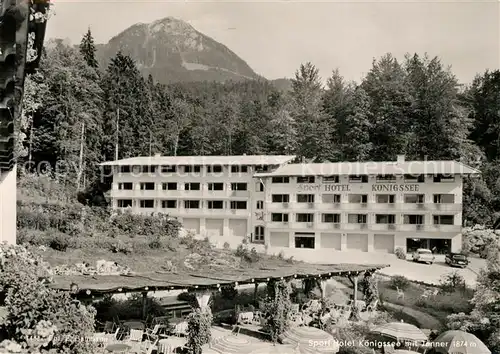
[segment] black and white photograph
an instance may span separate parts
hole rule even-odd
[[[496,0],[320,0],[1,0],[0,15],[0,354],[500,354],[500,2]]]

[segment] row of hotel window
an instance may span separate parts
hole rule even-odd
[[[405,174],[407,175],[403,175],[404,182],[411,183],[425,183],[425,174],[413,175]],[[348,175],[348,183],[369,183],[369,175]],[[434,183],[447,182],[455,182],[455,176],[451,175],[435,174],[437,175],[432,175]],[[398,179],[396,175],[376,175],[376,182],[385,183],[392,182],[396,182]],[[318,176],[298,176],[296,179],[296,183],[317,183]],[[340,175],[334,175],[332,176],[325,176],[321,177],[321,182],[326,183],[340,183]],[[273,177],[271,182],[276,184],[289,183],[293,179],[290,177]]]
[[[455,203],[455,194],[433,194],[433,203],[446,204],[451,204]],[[368,203],[368,194],[347,194],[348,203],[357,204],[364,204]],[[424,194],[404,194],[404,203],[417,203],[419,204],[427,202]],[[394,194],[375,194],[375,203],[391,204],[395,203],[396,197]],[[342,203],[342,198],[341,194],[321,194],[321,203]],[[314,194],[296,194],[296,203],[315,203],[316,199]],[[290,194],[273,194],[271,198],[273,203],[290,203]]]
[[[176,173],[181,171],[181,167],[184,173],[201,173],[203,166],[201,165],[190,165],[178,166],[174,165],[168,166],[149,166],[146,165],[142,166],[137,166],[142,173],[156,173],[158,169],[162,173]],[[230,169],[231,173],[248,173],[252,170],[248,165],[232,165]],[[223,173],[223,169],[224,169],[222,165],[206,165],[206,173]],[[272,166],[266,165],[259,165],[255,167],[255,172],[266,172],[270,170]],[[134,173],[134,166],[120,166],[120,173]]]
[[[396,214],[375,214],[375,224],[396,224]],[[405,214],[403,217],[403,224],[416,225],[420,225],[425,223],[425,219],[424,215],[409,215]],[[433,215],[433,223],[437,225],[454,225],[454,215]],[[347,223],[352,224],[364,224],[368,223],[368,214],[347,214]],[[324,213],[321,216],[321,223],[330,223],[339,224],[343,222],[340,214]],[[315,214],[309,213],[295,213],[295,221],[300,222],[313,223],[315,220]],[[271,222],[289,222],[289,213],[271,213]]]
[[[201,190],[201,183],[195,182],[188,183],[184,183],[184,190],[189,191],[197,191]],[[231,183],[230,188],[234,191],[245,191],[249,189],[247,183]],[[224,190],[224,183],[216,182],[214,183],[208,183],[208,190],[215,191],[220,191]],[[157,185],[153,182],[145,182],[140,184],[140,190],[155,190]],[[162,183],[162,190],[178,190],[178,183],[174,182],[167,183]],[[133,183],[130,182],[118,183],[118,190],[133,190]],[[258,184],[261,185],[261,183]]]
[[[184,209],[200,209],[202,205],[202,201],[198,200],[184,200]],[[225,202],[221,200],[211,200],[207,202],[207,209],[225,209]],[[230,209],[237,210],[247,210],[247,201],[232,201],[229,203]],[[166,209],[177,209],[178,205],[178,200],[161,200],[161,208]],[[140,200],[139,204],[140,208],[155,208],[155,199],[147,199],[145,200]],[[120,199],[116,201],[119,208],[123,208],[132,207],[133,203],[132,199]]]
[[[182,167],[184,173],[201,173],[203,165],[188,165],[186,166],[160,166],[161,173],[178,173],[178,167]],[[411,175],[407,174],[403,176],[405,182],[420,183],[425,182],[425,174]],[[452,175],[437,174],[433,176],[433,182],[453,182],[456,178]],[[368,183],[369,175],[349,175],[349,183]],[[376,175],[376,181],[385,183],[398,180],[396,175]],[[251,170],[248,166],[242,165],[233,165],[230,169],[231,173],[247,173]],[[300,176],[295,178],[297,183],[316,183],[316,176]],[[206,165],[206,173],[223,173],[223,166],[217,165]],[[323,183],[339,183],[340,178],[337,174],[332,176],[325,176],[321,179]],[[290,183],[290,177],[272,177],[272,183]],[[157,166],[141,166],[142,173],[156,173]],[[132,173],[134,166],[120,166],[120,173]],[[263,172],[269,170],[271,166],[258,166],[255,171]]]

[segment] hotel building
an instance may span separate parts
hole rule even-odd
[[[312,164],[292,163],[294,156],[157,156],[151,157],[139,157],[103,163],[112,167],[113,179],[111,195],[113,209],[130,209],[136,213],[167,213],[180,221],[185,229],[219,242],[236,246],[247,236],[252,242],[264,244],[273,249],[304,248],[393,253],[399,246],[407,251],[422,247],[434,249],[440,252],[461,250],[462,200],[462,182],[464,176],[479,174],[477,170],[455,161],[406,161],[402,155],[394,162],[336,163]]]

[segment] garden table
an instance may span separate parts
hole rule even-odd
[[[106,349],[106,351],[113,353],[124,353],[130,350],[131,348],[131,346],[126,344],[120,343],[115,343],[117,344],[112,344],[107,346]]]

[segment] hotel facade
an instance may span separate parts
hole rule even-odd
[[[112,206],[116,209],[129,209],[135,213],[165,213],[178,219],[186,229],[220,244],[227,242],[233,247],[246,238],[257,244],[264,244],[274,250],[296,248],[393,253],[398,247],[408,252],[418,248],[429,248],[441,253],[461,250],[462,200],[463,176],[478,175],[477,170],[455,161],[405,161],[404,155],[391,162],[339,163],[309,164],[305,163],[292,163],[294,156],[157,156],[151,157],[139,157],[103,163],[112,169],[113,179],[111,194]]]

